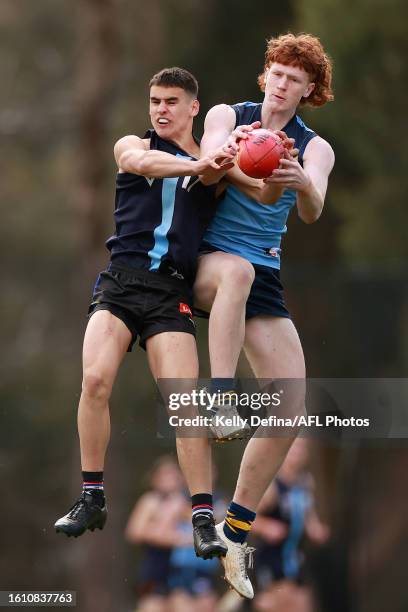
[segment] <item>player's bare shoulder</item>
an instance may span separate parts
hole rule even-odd
[[[205,119],[205,129],[217,128],[221,125],[226,128],[230,130],[234,129],[235,123],[235,113],[232,107],[226,104],[219,104],[212,107],[208,112]]]
[[[117,141],[114,146],[114,155],[119,171],[119,172],[123,172],[120,161],[121,157],[125,154],[130,152],[134,150],[148,151],[150,147],[150,139],[143,139],[135,135],[126,135]]]
[[[310,163],[310,162],[322,164],[327,167],[329,171],[333,168],[335,160],[335,156],[333,148],[326,140],[319,136],[316,136],[310,140],[306,146],[303,157],[305,163]]]

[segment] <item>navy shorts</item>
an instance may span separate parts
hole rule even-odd
[[[128,348],[130,352],[138,336],[140,346],[145,349],[148,338],[159,333],[171,331],[184,332],[195,335],[195,326],[192,316],[192,291],[186,281],[158,272],[152,272],[148,270],[128,268],[110,264],[107,270],[100,273],[95,284],[92,301],[88,311],[89,317],[99,310],[107,310],[120,319],[128,328],[132,335],[132,340]]]
[[[255,271],[255,278],[246,305],[246,320],[259,315],[268,315],[278,317],[291,318],[285,304],[283,293],[283,287],[280,280],[280,270],[271,267],[256,264],[252,264]],[[208,243],[203,241],[200,250],[200,255],[203,255],[219,251],[224,252]],[[195,309],[194,313],[200,316],[208,316],[208,313]]]

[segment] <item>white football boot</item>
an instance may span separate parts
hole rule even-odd
[[[247,543],[242,544],[233,542],[226,537],[223,530],[224,522],[216,524],[216,530],[219,537],[228,547],[228,551],[225,557],[219,557],[225,571],[225,579],[234,590],[240,595],[245,598],[250,599],[254,598],[254,593],[252,585],[247,573],[246,558],[248,555],[248,566],[251,570],[253,566],[253,555],[255,548],[247,546]]]
[[[239,416],[236,402],[234,398],[235,392],[231,391],[227,391],[222,394],[222,403],[216,402],[210,412],[212,418],[212,422],[210,426],[211,439],[216,442],[225,442],[237,439],[248,439],[251,434],[251,429],[246,420]]]

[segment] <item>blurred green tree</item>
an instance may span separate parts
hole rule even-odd
[[[296,5],[298,29],[319,35],[334,60],[335,102],[323,110],[312,111],[306,116],[313,117],[313,126],[333,142],[337,158],[330,194],[330,198],[342,223],[338,233],[338,242],[346,260],[355,267],[371,264],[380,265],[404,266],[408,253],[406,196],[408,184],[408,159],[406,143],[408,135],[406,116],[408,38],[406,32],[407,5],[403,0],[367,0],[340,2],[336,0],[301,0]]]

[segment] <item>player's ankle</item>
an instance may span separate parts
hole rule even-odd
[[[257,514],[251,510],[240,505],[232,501],[227,511],[223,530],[226,537],[233,542],[241,544],[244,544],[251,530],[252,524]]]
[[[192,520],[193,524],[198,520],[205,518],[213,520],[214,517],[213,512],[213,502],[212,495],[208,493],[200,493],[191,496],[192,510]]]
[[[105,504],[104,486],[104,478],[103,471],[98,472],[94,472],[82,471],[83,483],[83,492],[90,493],[95,503],[101,507]]]
[[[230,391],[230,392],[234,391],[235,387],[235,378],[221,378],[215,377],[211,378],[210,389],[210,393],[214,394],[219,393],[221,394]]]

